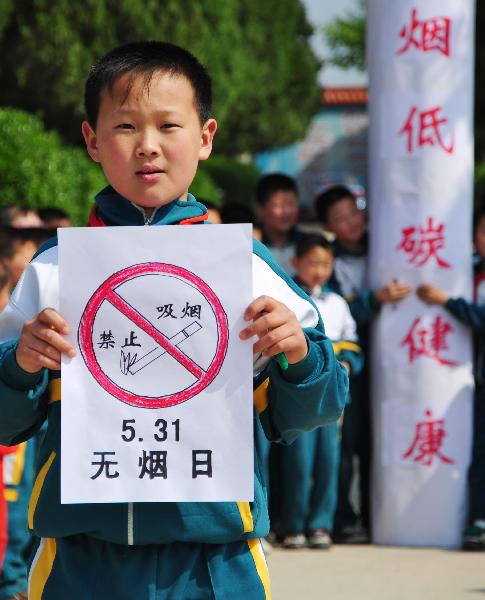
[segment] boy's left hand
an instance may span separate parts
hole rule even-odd
[[[242,341],[258,335],[259,340],[253,345],[253,352],[268,357],[284,352],[289,364],[295,364],[301,361],[308,353],[308,347],[306,338],[298,321],[295,314],[284,304],[268,296],[260,296],[249,305],[245,312],[244,317],[245,321],[253,321],[250,325],[240,332],[239,336]]]

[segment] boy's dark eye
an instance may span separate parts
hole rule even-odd
[[[117,128],[122,129],[132,129],[133,127],[134,126],[128,123],[124,123],[117,125],[116,129]]]
[[[172,123],[166,123],[161,126],[162,129],[169,129],[179,127],[176,124]]]

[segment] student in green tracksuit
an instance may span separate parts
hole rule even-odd
[[[256,600],[270,597],[269,578],[259,539],[269,532],[265,487],[260,474],[259,459],[255,454],[254,502],[70,504],[60,504],[60,414],[61,408],[60,355],[73,356],[74,350],[65,339],[67,324],[58,311],[58,256],[56,240],[50,241],[39,252],[27,268],[0,321],[0,444],[16,444],[33,436],[47,419],[47,429],[39,454],[39,463],[28,512],[29,527],[40,539],[31,566],[29,578],[29,600],[69,600],[232,599]],[[85,89],[87,120],[82,127],[89,155],[102,166],[110,185],[98,195],[90,220],[90,226],[203,224],[208,212],[188,191],[200,160],[209,158],[217,123],[211,116],[211,81],[205,69],[191,54],[179,47],[161,42],[140,42],[121,46],[100,59],[92,68]],[[262,244],[255,243],[253,253],[253,300],[244,313],[246,324],[239,338],[254,342],[254,387],[267,386],[267,395],[260,395],[253,411],[269,439],[290,444],[300,433],[339,418],[346,400],[348,384],[346,369],[336,360],[330,340],[325,337],[318,310],[305,294],[281,271]],[[274,357],[284,351],[289,365],[284,371]]]
[[[286,548],[301,548],[308,544],[312,548],[327,548],[331,547],[335,513],[337,506],[338,478],[340,454],[339,429],[337,423],[331,423],[312,431],[303,433],[290,445],[282,448],[283,478],[284,495],[282,521],[285,534],[282,545]],[[297,244],[293,264],[297,272],[295,280],[316,304],[325,323],[326,333],[332,341],[336,357],[346,368],[352,377],[362,370],[363,358],[356,332],[356,324],[351,315],[347,302],[339,295],[331,291],[327,285],[333,270],[333,250],[331,245],[321,234],[303,234]]]

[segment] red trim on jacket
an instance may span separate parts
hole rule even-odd
[[[107,226],[98,214],[97,207],[95,206],[91,209],[88,221],[88,226],[91,227],[102,227]]]
[[[188,225],[197,223],[202,222],[208,219],[208,213],[206,213],[199,216],[186,219],[183,220],[179,222],[179,225]]]

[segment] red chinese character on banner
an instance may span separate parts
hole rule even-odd
[[[440,459],[443,463],[450,464],[455,464],[454,460],[446,456],[440,451],[442,446],[444,437],[447,435],[444,425],[444,419],[438,419],[432,420],[432,410],[425,410],[425,416],[428,420],[416,423],[415,430],[415,436],[408,450],[402,455],[402,459],[412,458],[412,460],[425,466],[432,466],[434,456]]]
[[[408,361],[411,365],[419,357],[424,356],[435,360],[442,365],[455,366],[459,363],[447,359],[440,355],[440,351],[449,349],[446,339],[447,335],[454,330],[451,324],[445,321],[439,314],[432,323],[430,328],[420,327],[421,317],[417,317],[414,321],[409,331],[401,343],[402,347],[409,347]]]
[[[402,239],[400,243],[397,247],[398,252],[400,250],[409,255],[408,263],[420,267],[426,264],[430,259],[434,258],[436,262],[441,268],[450,269],[451,265],[439,256],[439,251],[445,247],[445,238],[443,234],[444,228],[443,222],[438,226],[434,226],[432,217],[427,218],[427,227],[420,226],[419,228],[412,226],[402,229]]]
[[[443,109],[438,106],[434,108],[420,112],[416,106],[412,106],[409,112],[406,122],[400,130],[399,135],[407,134],[407,152],[412,155],[415,143],[419,149],[426,145],[435,146],[437,143],[447,154],[452,154],[454,150],[454,137],[452,134],[450,144],[446,145],[442,136],[441,127],[449,122],[445,116],[439,117],[438,113]]]
[[[404,54],[412,47],[425,52],[436,50],[446,56],[450,57],[450,45],[451,19],[446,17],[437,17],[419,21],[417,17],[417,9],[411,10],[411,23],[402,27],[399,36],[404,40],[404,44],[397,52],[397,54]]]

